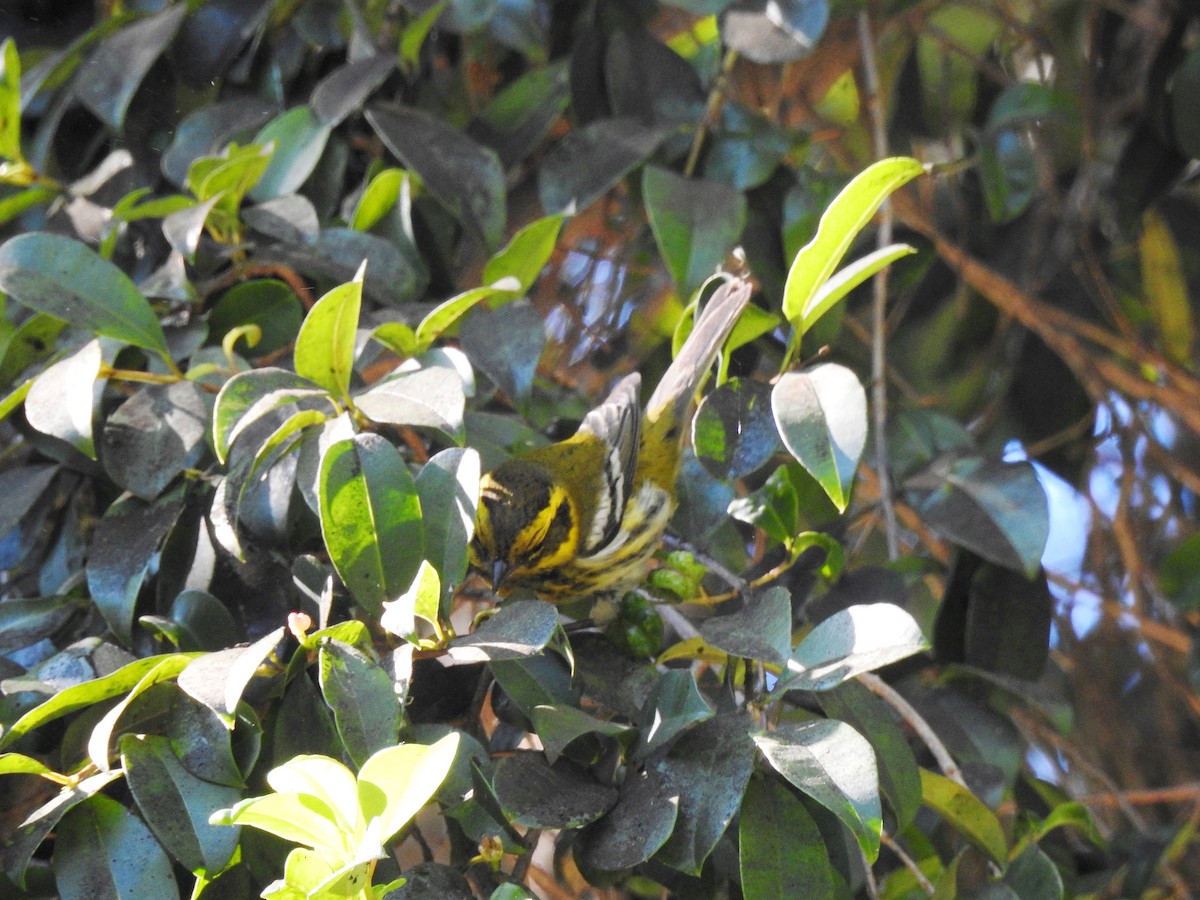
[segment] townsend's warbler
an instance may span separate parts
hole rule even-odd
[[[564,441],[517,456],[484,475],[471,550],[472,563],[490,577],[494,591],[523,586],[548,599],[560,600],[622,589],[638,581],[665,530],[674,506],[675,486],[686,416],[698,387],[751,296],[749,283],[727,275],[652,395],[643,414],[638,407],[639,374],[634,373],[621,380],[604,403],[587,414],[575,435]]]

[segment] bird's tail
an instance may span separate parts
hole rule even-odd
[[[666,371],[647,404],[646,415],[650,421],[659,420],[667,411],[671,419],[681,419],[701,383],[751,297],[752,289],[750,283],[741,277],[731,276],[712,296],[677,356]]]

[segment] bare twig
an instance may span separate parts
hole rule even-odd
[[[921,870],[919,866],[893,837],[885,831],[881,833],[881,841],[890,850],[913,875],[919,886],[928,896],[935,896],[935,887]]]
[[[933,755],[944,775],[961,786],[966,787],[961,770],[938,735],[919,713],[903,696],[874,673],[863,673],[857,677],[865,686],[895,709],[902,719],[920,738]]]
[[[689,177],[693,175],[698,164],[703,145],[709,131],[716,123],[724,102],[729,75],[738,59],[738,52],[729,48],[724,55],[720,71],[708,96],[702,119],[695,132],[684,170],[684,175]]]

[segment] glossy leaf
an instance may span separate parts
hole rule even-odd
[[[829,856],[816,823],[800,801],[781,784],[769,778],[752,778],[748,784],[739,819],[739,859],[743,894],[746,900],[771,900],[784,897],[802,897],[814,900],[833,900],[835,883]]]
[[[323,296],[308,313],[297,337],[294,356],[296,372],[300,377],[308,379],[340,398],[347,398],[353,369],[356,337],[362,300],[365,261],[353,281],[336,287]]]
[[[541,315],[530,304],[519,302],[497,311],[478,307],[465,321],[460,328],[460,339],[464,349],[475,364],[508,396],[518,403],[523,403],[531,393],[538,360],[546,343],[545,325]]]
[[[205,438],[208,432],[209,414],[209,397],[193,382],[187,380],[165,385],[145,385],[118,408],[107,418],[101,437],[101,451],[106,470],[115,482],[142,499],[149,500],[161,493],[184,469],[194,466],[206,449]]]
[[[459,734],[451,732],[430,745],[408,743],[382,749],[363,764],[358,775],[358,801],[365,817],[378,819],[378,832],[385,843],[393,836],[430,801],[447,776],[459,747]]]
[[[692,421],[692,440],[697,459],[714,476],[727,479],[741,477],[755,471],[765,465],[779,448],[779,438],[770,403],[771,387],[762,382],[748,379],[732,379],[705,395]]]
[[[466,399],[461,378],[454,370],[439,366],[399,373],[384,379],[355,397],[355,404],[362,413],[373,422],[436,430],[452,440],[461,441]]]
[[[201,780],[185,769],[174,752],[168,738],[151,735],[125,735],[120,742],[121,763],[131,792],[146,823],[162,845],[187,869],[214,874],[221,871],[230,860],[237,846],[239,834],[236,830],[209,825],[208,820],[213,811],[236,802],[239,797],[238,789]]]
[[[160,660],[159,664],[145,674],[121,700],[107,711],[92,730],[87,747],[88,755],[92,763],[97,769],[104,771],[110,769],[110,758],[115,751],[115,740],[123,734],[124,720],[140,718],[136,715],[139,698],[146,694],[155,686],[177,676],[190,662],[187,656],[181,654],[166,657]]]
[[[668,775],[652,768],[646,770],[630,771],[622,785],[617,803],[604,817],[582,832],[582,857],[588,864],[602,871],[618,871],[630,868],[651,858],[671,836],[675,828],[680,807],[680,798],[671,785]]]
[[[401,711],[391,680],[377,662],[358,649],[336,640],[331,640],[321,646],[318,661],[321,690],[333,714],[336,727],[348,754],[356,764],[361,765],[375,752],[395,744],[400,727]]]
[[[254,199],[262,201],[294,193],[305,182],[315,169],[331,133],[331,124],[322,121],[309,106],[300,106],[287,111],[270,122],[259,131],[254,140],[259,145],[274,145],[274,151],[267,167],[250,192]]]
[[[26,418],[34,429],[69,444],[85,456],[95,459],[96,453],[93,432],[93,418],[104,386],[100,377],[103,360],[100,340],[94,340],[48,368],[35,378],[25,399]]]
[[[538,752],[524,752],[502,759],[497,765],[493,785],[507,818],[516,825],[533,828],[579,828],[600,818],[617,803],[618,789],[600,783],[562,763],[551,767]]]
[[[369,96],[382,84],[395,68],[396,60],[393,54],[382,53],[352,60],[324,77],[312,92],[311,107],[318,121],[331,128],[335,127],[349,115],[359,109]]]
[[[527,293],[548,262],[564,222],[564,216],[557,214],[537,219],[520,229],[505,247],[492,256],[484,267],[482,282],[493,285],[504,278],[515,278],[520,286],[516,290],[521,293]]]
[[[95,605],[114,634],[128,645],[132,640],[132,624],[139,593],[160,547],[184,509],[185,493],[180,487],[150,502],[129,496],[120,498],[110,506],[98,524],[88,557],[86,569],[88,589]]]
[[[202,106],[189,113],[177,126],[170,145],[162,157],[161,166],[164,175],[175,185],[185,185],[191,163],[201,157],[219,153],[230,141],[247,142],[277,111],[276,107],[264,100],[254,97],[243,95],[237,98]]]
[[[322,456],[320,474],[320,521],[325,543],[338,574],[361,606],[375,616],[382,612],[382,603],[408,589],[424,555],[424,535],[420,503],[412,477],[400,453],[382,437],[371,433],[333,443]]]
[[[868,430],[866,395],[857,377],[851,370],[833,363],[824,363],[803,372],[789,372],[780,377],[772,392],[771,402],[776,424],[784,444],[791,453],[818,482],[839,511],[844,511],[849,503],[851,485],[866,441]]]
[[[165,337],[153,310],[124,273],[83,244],[64,236],[36,232],[18,235],[0,246],[0,288],[15,300],[37,311],[53,315],[87,331],[162,354],[167,354]]]
[[[925,171],[923,166],[914,159],[899,157],[879,161],[856,176],[829,205],[821,217],[816,234],[797,254],[790,267],[784,289],[783,314],[798,330],[801,323],[811,321],[810,312],[821,288],[837,268],[848,249],[888,195]]]
[[[641,727],[635,757],[643,759],[668,744],[690,727],[713,717],[714,712],[701,694],[691,673],[685,670],[667,670],[656,683],[639,717]]]
[[[787,675],[776,689],[827,690],[864,672],[873,670],[927,649],[928,643],[913,617],[898,606],[886,603],[854,605],[837,612],[822,621],[807,634],[795,650],[787,666]]]
[[[847,724],[833,720],[816,720],[797,724],[790,724],[755,737],[755,742],[773,768],[794,786],[834,813],[854,835],[868,860],[874,861],[879,853],[882,815],[875,755],[868,741]]]
[[[175,37],[187,12],[187,6],[173,5],[156,14],[124,27],[105,39],[80,68],[76,81],[79,99],[103,122],[115,131],[122,131],[127,110],[135,92],[155,61]]]
[[[731,614],[711,617],[700,624],[700,634],[709,644],[727,653],[744,658],[780,665],[787,661],[791,653],[792,604],[787,588],[777,586],[768,589],[747,594],[743,609]]]
[[[746,219],[746,203],[744,195],[722,182],[683,178],[668,170],[650,166],[644,170],[642,185],[644,201],[657,244],[681,296],[690,296],[723,262],[740,238]]]
[[[1003,829],[994,813],[965,787],[943,776],[922,768],[920,772],[922,788],[922,798],[925,804],[938,813],[956,830],[969,840],[997,865],[1003,867],[1007,858],[1007,843]]]
[[[271,279],[257,279],[242,282],[229,289],[217,302],[208,317],[209,332],[212,337],[218,339],[234,328],[247,325],[256,325],[260,330],[259,342],[252,348],[247,348],[244,341],[236,345],[238,352],[254,356],[270,354],[294,342],[303,320],[303,307],[290,287],[282,281]]]
[[[427,188],[457,219],[481,238],[485,246],[494,248],[499,242],[506,218],[504,174],[498,159],[493,151],[476,143],[454,127],[417,109],[397,106],[389,106],[368,110],[365,117],[389,149],[399,157],[408,168],[418,173]]]
[[[624,739],[633,734],[633,728],[618,722],[598,718],[574,707],[565,705],[546,705],[533,708],[531,718],[534,729],[542,745],[547,760],[552,766],[567,748],[576,740],[587,735],[599,735]]]
[[[651,155],[666,136],[666,131],[646,126],[634,119],[617,118],[592,123],[569,134],[553,148],[544,161],[539,176],[539,196],[544,210],[548,213],[574,214],[585,209],[614,186],[627,174]]]
[[[512,660],[532,656],[540,652],[550,641],[558,626],[558,613],[553,605],[542,601],[518,601],[504,604],[495,614],[488,618],[473,633],[454,639],[447,653],[453,658],[466,661]]]
[[[231,648],[198,656],[179,674],[178,683],[180,689],[218,715],[230,729],[234,726],[237,709],[249,687],[257,679],[267,681],[281,672],[281,664],[275,654],[286,631],[281,627],[270,632],[249,646]]]
[[[449,448],[433,456],[417,476],[415,483],[423,514],[425,533],[425,556],[434,564],[442,579],[444,592],[463,581],[466,574],[469,560],[468,547],[474,532],[481,466],[479,452],[470,448]]]
[[[145,824],[118,802],[98,793],[71,809],[58,825],[55,846],[54,871],[58,887],[64,896],[103,898],[157,897],[166,899],[178,895],[178,888],[169,858]]]
[[[213,444],[219,460],[225,463],[233,443],[240,434],[265,415],[283,406],[299,401],[322,401],[332,414],[335,410],[330,393],[312,381],[286,370],[268,367],[239,373],[225,382],[217,396],[212,414]]]
[[[12,598],[0,603],[0,651],[7,651],[28,646],[52,634],[80,609],[78,601],[68,597],[51,596],[40,598]]]
[[[21,79],[20,60],[15,41],[12,37],[7,37],[0,45],[0,159],[14,161],[22,158],[21,148],[20,93]]]

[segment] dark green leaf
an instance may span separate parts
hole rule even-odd
[[[625,738],[633,734],[633,728],[618,722],[598,718],[572,706],[549,705],[535,707],[531,717],[534,730],[542,744],[547,760],[553,765],[565,749],[581,736],[597,734],[609,737]]]
[[[1003,829],[993,812],[965,787],[945,777],[921,768],[922,798],[925,804],[938,813],[954,828],[967,838],[999,866],[1004,866],[1007,857],[1008,847]]]
[[[648,165],[643,174],[643,197],[657,244],[681,295],[689,296],[718,269],[740,238],[746,217],[745,197],[729,185],[719,182],[685,178],[665,169]]]
[[[252,729],[252,724],[244,719],[238,719],[234,723],[239,730],[239,753],[235,758],[233,736],[229,722],[210,707],[192,697],[181,688],[177,691],[163,732],[171,741],[173,751],[187,770],[205,781],[232,787],[243,787],[245,782],[239,764],[244,764],[247,771],[252,768],[258,752],[246,753],[245,731]]]
[[[300,106],[281,114],[261,129],[253,141],[261,146],[274,142],[274,152],[266,169],[250,192],[254,199],[262,201],[294,193],[312,174],[323,152],[331,132],[331,125],[320,120],[309,106]]]
[[[650,156],[666,136],[666,131],[646,126],[634,119],[618,118],[594,122],[571,132],[551,150],[543,162],[539,177],[539,196],[545,212],[572,214],[583,210],[614,186],[627,174]]]
[[[125,733],[144,730],[146,723],[161,719],[168,709],[175,693],[174,686],[158,687],[176,676],[191,662],[187,656],[180,654],[163,658],[157,666],[146,674],[119,702],[106,711],[92,730],[87,743],[87,752],[92,763],[100,770],[107,770],[110,766],[116,738]]]
[[[97,794],[71,809],[58,826],[53,867],[58,888],[64,897],[86,897],[90,900],[122,900],[135,897],[153,897],[165,900],[179,895],[170,860],[147,827],[116,800]]]
[[[481,280],[485,284],[492,284],[506,277],[515,277],[519,283],[521,293],[527,293],[549,260],[562,227],[564,216],[556,214],[537,219],[517,232],[505,247],[494,255],[485,266]]]
[[[1170,95],[1173,115],[1171,121],[1173,125],[1175,138],[1181,150],[1189,157],[1200,158],[1200,121],[1194,114],[1197,102],[1200,98],[1200,48],[1194,47],[1174,73]]]
[[[506,170],[524,159],[544,138],[567,106],[569,97],[568,68],[564,60],[530,70],[507,85],[495,95],[471,125],[470,132],[484,144],[496,151]]]
[[[1010,863],[1004,875],[1004,883],[1021,900],[1060,900],[1066,896],[1063,879],[1054,861],[1036,845],[1030,845]]]
[[[126,734],[120,741],[122,764],[130,790],[146,823],[164,847],[188,870],[206,872],[210,877],[223,869],[238,845],[238,829],[208,824],[209,816],[218,809],[231,806],[240,799],[240,790],[211,783],[198,778],[185,769],[174,752],[168,737]]]
[[[118,131],[123,128],[126,112],[135,92],[152,65],[174,38],[188,10],[187,5],[171,5],[161,12],[125,27],[104,40],[80,68],[75,82],[78,98],[109,127]]]
[[[79,602],[69,597],[46,597],[29,599],[11,598],[0,603],[0,651],[8,651],[28,646],[52,634],[81,608]]]
[[[772,391],[772,409],[779,432],[786,447],[820,484],[839,511],[844,511],[849,502],[850,489],[867,437],[867,414],[865,393],[855,374],[844,366],[826,362],[804,372],[788,372],[781,377]]]
[[[235,346],[239,352],[254,356],[270,354],[292,343],[296,338],[303,320],[303,307],[293,291],[286,283],[272,279],[258,279],[243,282],[232,287],[219,299],[208,317],[209,335],[218,340],[233,328],[245,325],[257,325],[261,332],[259,342],[252,348],[248,348],[243,339]]]
[[[627,772],[617,803],[604,817],[581,833],[582,859],[590,866],[603,871],[617,871],[627,869],[646,861],[658,851],[671,835],[675,827],[679,810],[679,800],[670,783],[669,776],[655,769],[645,770],[631,770]]]
[[[944,487],[926,501],[924,510],[928,523],[952,541],[970,549],[996,564],[1023,572],[1031,579],[1037,571],[1049,534],[1049,513],[1046,495],[1032,465],[1027,462],[1007,463],[971,456],[936,465],[930,474],[944,478]]]
[[[186,380],[164,385],[145,385],[127,400],[107,419],[101,439],[101,453],[107,471],[115,482],[144,500],[152,500],[183,470],[194,465],[204,451],[209,419],[209,398],[196,383]]]
[[[55,316],[39,313],[31,316],[9,335],[0,342],[0,385],[10,385],[15,378],[36,362],[53,353],[58,336],[68,324]]]
[[[329,640],[321,645],[319,653],[319,672],[321,691],[333,714],[335,725],[350,759],[360,766],[377,750],[396,745],[401,719],[401,709],[391,680],[378,663],[356,648],[335,640]]]
[[[461,223],[474,232],[489,249],[499,244],[506,218],[504,173],[494,151],[477,144],[456,128],[417,109],[395,106],[368,109],[365,117],[391,151],[420,176],[428,189]]]
[[[507,817],[516,825],[533,828],[579,828],[600,818],[617,803],[618,789],[600,783],[564,763],[551,767],[540,752],[524,752],[502,759],[497,765],[493,781],[494,789]]]
[[[161,167],[164,175],[177,186],[184,186],[190,164],[197,158],[218,153],[230,140],[246,141],[264,125],[278,110],[274,105],[253,96],[243,95],[238,98],[201,106],[187,115],[175,130],[171,144],[162,158]]]
[[[509,699],[528,717],[532,716],[534,710],[539,706],[578,705],[578,699],[572,687],[570,674],[564,662],[553,654],[545,653],[538,656],[518,659],[494,660],[488,664],[497,682]]]
[[[530,394],[538,361],[546,342],[545,327],[541,316],[533,306],[519,301],[499,310],[476,308],[461,326],[460,337],[463,347],[475,365],[484,371],[508,397],[519,404],[524,402]]]
[[[213,595],[199,589],[189,589],[181,592],[170,605],[169,617],[177,623],[190,635],[196,649],[213,651],[236,644],[240,633],[228,608]]]
[[[178,680],[179,687],[189,695],[216,713],[232,728],[238,706],[252,681],[257,678],[268,681],[282,672],[281,665],[275,655],[286,630],[281,626],[247,647],[237,647],[202,655],[193,660],[180,674]]]
[[[661,861],[685,873],[697,874],[741,805],[744,791],[753,768],[755,744],[749,733],[753,721],[748,714],[720,715],[701,723],[683,735],[664,759],[651,763],[650,767],[664,777],[669,792],[678,796],[678,822],[670,838],[657,854]]]
[[[335,408],[329,392],[307,379],[287,370],[269,367],[239,373],[225,383],[216,399],[213,411],[213,443],[219,460],[225,462],[235,439],[246,429],[263,416],[285,405],[299,401],[322,401],[332,414]]]
[[[349,440],[337,441],[322,455],[320,475],[320,521],[325,543],[338,574],[358,603],[372,615],[380,614],[383,601],[392,599],[409,587],[424,556],[424,533],[420,503],[411,474],[397,449],[377,434],[360,434]]]
[[[758,735],[755,742],[774,769],[794,786],[834,813],[855,836],[863,852],[873,862],[879,853],[882,816],[875,756],[868,741],[848,724],[832,720],[814,720],[798,724],[782,726],[775,731]]]
[[[703,116],[705,92],[697,71],[685,59],[646,30],[632,28],[616,30],[608,40],[604,61],[604,83],[614,115],[668,127],[693,124]]]
[[[20,60],[15,40],[8,36],[0,45],[0,160],[17,160],[21,158],[21,123],[20,102],[21,74]]]
[[[779,436],[771,410],[771,386],[757,380],[733,378],[704,397],[692,422],[693,446],[698,460],[716,477],[730,479],[750,474],[766,464],[779,448]]]
[[[393,54],[381,53],[351,61],[325,76],[315,88],[311,96],[310,105],[318,120],[331,128],[336,126],[349,115],[359,109],[370,95],[380,86],[396,67],[396,59]]]
[[[464,661],[510,660],[533,656],[541,651],[552,638],[558,625],[558,610],[551,604],[541,601],[518,601],[503,605],[473,633],[453,640],[448,651],[450,657]]]
[[[0,247],[0,289],[28,307],[57,317],[87,331],[163,354],[167,353],[165,337],[153,310],[124,273],[83,244],[63,236],[36,232],[16,236]]]
[[[692,673],[688,670],[667,670],[657,682],[639,717],[640,730],[638,746],[635,753],[635,758],[645,758],[669,743],[690,727],[713,717],[714,712],[699,691]]]
[[[126,644],[131,642],[134,611],[141,589],[160,546],[175,525],[183,509],[186,496],[183,488],[177,488],[150,503],[132,496],[121,497],[109,507],[98,524],[89,555],[86,568],[88,588],[94,603],[115,635]]]
[[[785,662],[791,654],[791,627],[792,621],[791,598],[786,588],[777,586],[747,596],[744,608],[735,613],[709,618],[702,623],[699,630],[704,639],[716,648],[737,656],[779,665]]]
[[[816,823],[800,801],[782,785],[770,778],[754,777],[749,782],[741,809],[739,824],[739,859],[743,894],[746,900],[772,900],[786,897],[831,900],[835,897],[830,857]]]

